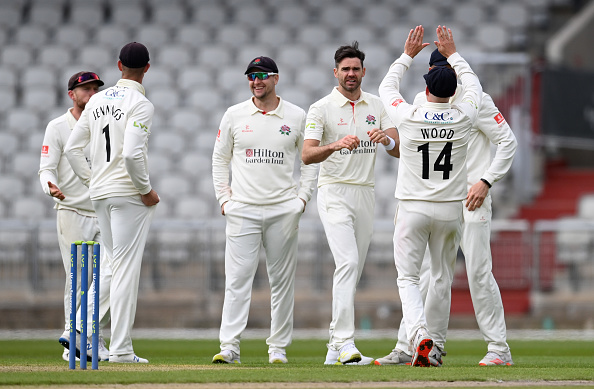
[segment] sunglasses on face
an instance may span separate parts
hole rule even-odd
[[[77,83],[81,83],[90,80],[99,80],[99,76],[94,73],[84,73],[77,78]]]
[[[253,73],[247,74],[247,76],[248,80],[253,81],[257,78],[261,80],[265,80],[269,78],[270,76],[275,75],[278,73],[270,72],[255,72]]]

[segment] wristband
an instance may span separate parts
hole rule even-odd
[[[490,189],[492,186],[493,185],[486,180],[487,179],[481,178],[480,181],[484,182]]]
[[[387,145],[384,145],[385,149],[388,151],[393,150],[395,147],[395,140],[390,137],[386,135],[386,136],[390,141],[391,142]]]

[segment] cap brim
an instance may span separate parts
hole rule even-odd
[[[91,79],[77,84],[69,90],[71,90],[75,88],[86,84],[92,83],[96,83],[100,84],[98,86],[100,87],[104,85],[104,82],[100,80],[95,79]]]

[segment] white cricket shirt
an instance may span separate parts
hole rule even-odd
[[[62,192],[65,197],[64,201],[54,197],[55,204],[55,209],[65,209],[72,210],[84,216],[96,216],[89,195],[89,190],[80,180],[73,171],[64,153],[65,146],[77,121],[71,113],[71,108],[63,115],[49,122],[46,128],[41,152],[39,176],[41,185],[43,190],[46,194],[51,196],[47,182],[49,181],[56,185]],[[89,152],[88,148],[84,148],[83,152],[88,158]]]
[[[454,106],[449,103],[426,103],[422,105],[411,105],[405,102],[399,91],[400,80],[412,62],[412,58],[406,54],[402,54],[392,65],[379,87],[380,96],[386,107],[388,113],[398,128],[400,139],[400,162],[395,197],[402,200],[449,201],[463,200],[466,196],[467,167],[467,150],[470,133],[477,116],[482,97],[482,88],[478,79],[468,64],[457,52],[447,58],[466,89],[459,104]]]
[[[356,102],[350,101],[335,87],[330,94],[311,105],[307,115],[305,135],[305,139],[314,139],[320,141],[320,147],[339,140],[348,135],[356,135],[360,140],[359,147],[351,151],[347,149],[337,150],[321,163],[318,181],[318,186],[334,183],[374,186],[374,168],[376,156],[377,145],[370,141],[367,132],[375,128],[383,130],[394,127],[379,97],[362,91],[360,99]]]
[[[484,92],[478,116],[470,133],[467,156],[467,190],[482,178],[493,184],[501,179],[511,167],[517,146],[517,140],[506,120],[495,105],[490,95]],[[459,84],[455,94],[449,101],[454,105],[458,104],[463,94],[463,87]],[[415,96],[414,105],[420,105],[426,103],[426,96],[425,92],[420,92]],[[491,142],[497,146],[495,156],[491,160]]]
[[[153,104],[144,96],[144,88],[140,83],[122,78],[116,85],[93,95],[87,104],[66,145],[66,155],[75,172],[89,188],[91,200],[95,200],[119,196],[130,196],[149,193],[151,189],[148,170],[147,147],[154,110]],[[89,143],[92,172],[84,158],[82,150]]]
[[[250,99],[227,109],[222,119],[215,144],[212,159],[212,174],[216,196],[220,204],[232,200],[248,204],[265,205],[278,203],[299,197],[309,202],[313,191],[318,166],[301,164],[301,172],[299,190],[293,176],[296,158],[301,162],[301,153],[305,123],[305,111],[297,106],[280,98],[279,106],[273,111],[264,112],[256,107]],[[230,183],[229,163],[231,164],[232,178]]]

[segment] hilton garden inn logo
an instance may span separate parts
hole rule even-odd
[[[284,164],[284,152],[280,151],[275,151],[268,149],[246,149],[246,163],[257,164]]]

